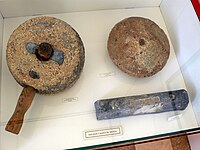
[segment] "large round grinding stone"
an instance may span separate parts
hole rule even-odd
[[[62,20],[51,17],[45,17],[39,17],[28,20],[20,25],[12,34],[9,39],[7,46],[7,63],[10,71],[18,83],[24,86],[30,86],[37,90],[40,94],[49,94],[57,92],[70,87],[76,82],[79,77],[84,65],[85,57],[84,47],[82,42],[77,32],[68,24]],[[51,58],[48,60],[44,60],[37,56],[37,53],[39,53],[39,49],[49,49],[51,50],[48,55]],[[42,57],[43,53],[44,52],[40,52]]]
[[[116,66],[123,71],[128,74],[132,76],[141,77],[146,77],[151,76],[155,74],[161,70],[165,65],[169,57],[170,51],[170,47],[168,39],[166,35],[162,29],[155,23],[151,20],[139,17],[131,17],[125,19],[121,21],[115,25],[110,33],[107,46],[110,57]]]

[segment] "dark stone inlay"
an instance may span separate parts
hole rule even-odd
[[[53,57],[52,55],[51,60],[55,61],[56,62],[60,65],[63,63],[64,59],[64,52],[59,50],[54,50]]]
[[[29,53],[34,54],[35,54],[36,47],[39,45],[29,42],[31,43],[27,43],[26,48]]]
[[[40,78],[39,73],[38,73],[35,71],[31,70],[30,72],[29,70],[29,76],[34,79],[39,79]]]

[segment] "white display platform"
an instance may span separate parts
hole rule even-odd
[[[26,20],[34,17],[5,18],[4,23],[3,50],[2,55],[1,98],[1,149],[12,150],[36,150],[42,150],[46,149],[51,150],[56,150],[87,146],[145,137],[182,130],[198,126],[195,117],[191,104],[183,111],[139,116],[135,116],[110,120],[98,121],[96,119],[94,107],[94,102],[99,99],[121,96],[136,95],[171,90],[186,89],[184,81],[171,43],[170,56],[168,62],[162,71],[151,77],[145,78],[137,78],[131,77],[121,71],[113,64],[108,55],[107,48],[107,39],[110,31],[115,24],[125,18],[132,16],[138,16],[148,18],[157,23],[165,32],[168,35],[164,20],[160,11],[159,7],[147,8],[124,9],[70,13],[49,15],[63,20],[70,24],[79,34],[83,41],[86,53],[86,60],[83,71],[80,78],[72,88],[57,94],[48,96],[40,95],[36,95],[31,107],[26,115],[23,127],[19,135],[14,135],[4,130],[6,123],[14,111],[18,97],[22,89],[22,87],[16,83],[8,69],[6,62],[6,47],[8,39],[14,29]],[[114,127],[120,129],[120,133],[112,136],[104,136],[96,138],[89,138],[85,137],[85,131],[106,129]]]

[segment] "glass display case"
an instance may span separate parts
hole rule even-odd
[[[197,131],[200,129],[200,93],[198,92],[200,80],[199,60],[200,52],[200,23],[190,0],[112,0],[108,1],[104,0],[45,0],[41,1],[37,0],[20,0],[16,1],[0,0],[0,44],[1,48],[0,53],[0,86],[0,129],[1,127],[0,139],[1,143],[0,150],[28,150],[43,149],[54,150],[58,149],[93,148],[120,143],[120,144],[137,141],[141,141],[155,138],[159,138],[176,134]],[[51,16],[62,20],[68,23],[77,31],[83,42],[85,49],[85,62],[82,74],[74,86],[59,93],[52,95],[44,95],[36,94],[33,102],[25,117],[23,126],[19,134],[15,135],[9,132],[5,131],[5,127],[14,110],[22,88],[15,80],[9,71],[6,60],[6,49],[8,40],[13,31],[22,23],[37,16]],[[124,73],[113,64],[109,56],[107,48],[108,35],[115,24],[124,19],[131,16],[149,18],[161,27],[168,37],[170,45],[170,55],[166,65],[161,71],[151,77],[143,78],[132,77]],[[97,100],[146,94],[177,90],[184,89],[188,92],[189,98],[189,104],[185,110],[125,117],[106,120],[97,120],[94,104]]]

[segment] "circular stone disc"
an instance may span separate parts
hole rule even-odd
[[[125,19],[121,21],[115,25],[110,33],[107,46],[110,57],[114,63],[118,68],[132,76],[141,77],[146,77],[151,76],[155,74],[163,68],[167,61],[169,57],[170,51],[170,47],[168,39],[166,35],[162,29],[156,24],[152,21],[148,19],[137,17],[131,17]]]
[[[39,93],[44,94],[48,94],[57,92],[72,86],[76,81],[79,77],[84,65],[85,57],[84,47],[82,42],[77,32],[68,24],[62,20],[51,17],[38,17],[29,20],[21,24],[12,34],[9,39],[7,46],[7,51],[6,55],[7,59],[7,63],[10,71],[18,83],[24,86],[30,86],[36,89]],[[58,51],[63,54],[64,60],[62,64],[57,63],[57,62],[52,60],[44,61],[40,61],[36,56],[36,55],[27,51],[27,43],[32,43],[36,45],[43,43],[47,43],[51,44],[54,50]]]

